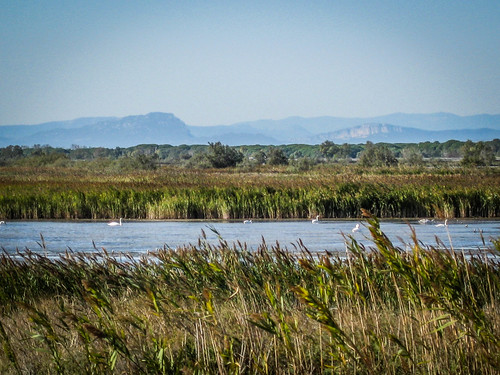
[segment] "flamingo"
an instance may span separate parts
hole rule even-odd
[[[317,215],[316,218],[311,221],[313,223],[311,224],[315,224],[319,222],[319,215]]]
[[[352,229],[352,233],[353,233],[357,232],[360,228],[360,224],[358,222],[355,227]]]
[[[437,227],[447,227],[448,225],[448,221],[446,218],[444,224],[442,223],[435,225]]]
[[[108,223],[107,225],[110,226],[122,226],[122,217],[121,219],[120,217],[119,222],[113,221]]]

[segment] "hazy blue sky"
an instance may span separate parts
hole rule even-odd
[[[396,112],[416,113],[449,112],[464,115],[500,112],[500,0],[330,1],[215,1],[0,0],[0,124],[26,124],[91,116],[121,116],[159,111],[173,113],[190,125],[214,125],[266,118],[277,119],[295,115],[309,117],[328,115],[346,117],[376,116]]]

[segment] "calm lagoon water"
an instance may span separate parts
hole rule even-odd
[[[111,227],[105,222],[94,222],[74,221],[70,222],[38,221],[14,221],[0,226],[0,247],[9,253],[28,248],[32,251],[54,255],[70,250],[77,252],[94,252],[94,243],[97,249],[105,248],[109,252],[122,252],[137,255],[165,247],[176,248],[183,245],[196,244],[203,230],[209,242],[214,244],[218,243],[218,236],[210,228],[214,229],[230,244],[239,241],[255,251],[264,239],[269,246],[278,242],[282,246],[294,251],[294,245],[300,239],[311,252],[328,250],[344,252],[345,248],[345,240],[341,233],[352,234],[360,242],[368,246],[373,245],[369,238],[369,231],[362,223],[359,231],[352,233],[352,228],[359,222],[338,220],[324,221],[314,224],[307,220],[295,221],[258,221],[248,225],[241,222],[163,221],[124,221],[122,226]],[[500,220],[476,221],[450,221],[448,227],[435,227],[437,223],[422,225],[415,220],[410,222],[400,221],[381,221],[381,228],[395,245],[404,248],[406,243],[411,243],[411,230],[409,225],[415,228],[418,239],[426,245],[436,245],[436,237],[450,248],[450,237],[454,250],[477,251],[491,246],[491,239],[500,239]],[[41,235],[45,241],[46,251],[41,246]],[[485,241],[484,246],[480,231]]]

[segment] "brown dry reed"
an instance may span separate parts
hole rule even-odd
[[[381,230],[377,219],[367,214],[366,223],[374,245],[366,248],[346,234],[346,256],[326,252],[313,254],[300,241],[290,250],[263,242],[258,249],[250,250],[242,243],[230,244],[220,237],[217,244],[209,244],[203,233],[197,244],[174,249],[164,248],[138,258],[123,254],[108,254],[104,248],[91,253],[71,253],[52,259],[27,249],[14,255],[3,254],[0,260],[0,374],[353,374],[497,374],[500,367],[500,300],[499,241],[492,239],[488,251],[468,254],[441,246],[424,246],[413,234],[410,252],[394,246]]]

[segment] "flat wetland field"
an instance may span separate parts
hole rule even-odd
[[[201,187],[261,187],[265,186],[277,188],[286,187],[298,188],[330,186],[345,183],[383,183],[394,186],[407,184],[453,186],[497,186],[500,179],[500,167],[460,168],[439,168],[409,167],[365,168],[353,165],[337,166],[319,166],[309,171],[301,172],[291,172],[288,167],[268,166],[257,167],[247,170],[237,168],[215,169],[194,169],[170,167],[162,167],[152,171],[135,171],[127,173],[98,172],[81,168],[35,167],[0,167],[0,186],[19,185],[27,186],[39,184],[71,189],[94,186],[102,186],[130,188],[159,188],[167,186],[174,188]]]
[[[103,219],[116,218],[161,220],[170,219],[295,219],[312,218],[319,214],[322,218],[359,218],[363,208],[380,218],[446,217],[453,218],[490,218],[500,216],[500,168],[364,168],[347,165],[343,166],[320,166],[305,172],[292,172],[286,167],[265,167],[248,170],[235,168],[223,169],[192,169],[165,167],[152,171],[121,173],[101,173],[80,168],[0,168],[0,219]]]

